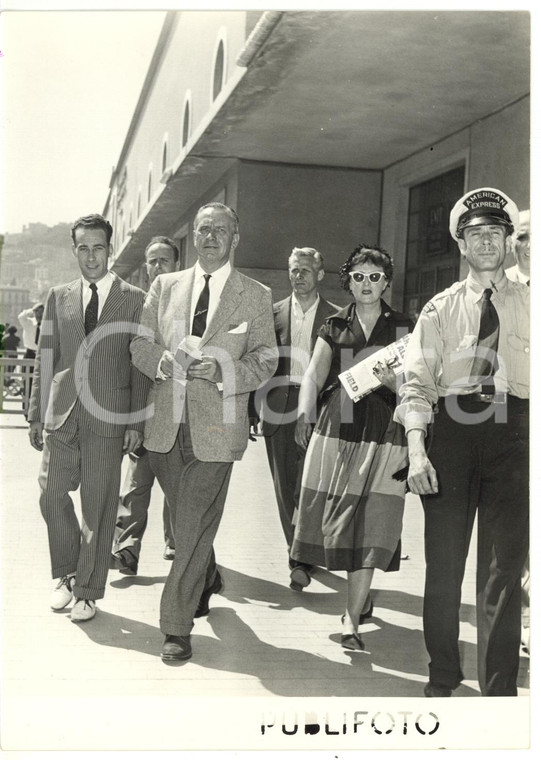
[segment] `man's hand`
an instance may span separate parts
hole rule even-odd
[[[438,493],[438,481],[436,471],[432,465],[425,452],[417,452],[409,455],[409,464],[408,485],[410,490],[413,494],[422,495],[434,494]]]
[[[189,365],[187,372],[188,379],[195,379],[193,378],[203,379],[213,383],[217,383],[222,382],[222,377],[221,368],[216,358],[211,356],[204,356],[198,361],[196,360]]]
[[[43,428],[44,426],[42,422],[36,421],[38,422],[30,422],[28,430],[29,438],[31,444],[36,450],[41,451],[43,450]]]
[[[139,448],[142,442],[143,438],[142,433],[136,430],[131,429],[127,429],[124,434],[124,439],[122,453],[127,454],[133,453],[135,450]]]
[[[312,434],[313,427],[314,427],[313,423],[306,422],[302,415],[297,421],[295,432],[295,440],[298,446],[299,446],[303,449],[306,449]]]
[[[173,377],[175,361],[173,354],[169,350],[165,350],[163,353],[158,366],[158,372],[162,374],[165,379]]]
[[[259,417],[255,416],[256,417],[249,417],[249,441],[255,441],[257,440],[256,436],[260,436],[262,433],[262,426]]]

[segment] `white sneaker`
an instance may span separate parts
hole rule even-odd
[[[54,610],[60,610],[66,607],[71,601],[73,597],[73,586],[75,582],[75,574],[67,575],[60,578],[52,592],[50,600],[50,607]]]
[[[96,603],[92,600],[76,599],[76,602],[73,607],[71,613],[71,620],[74,622],[83,622],[92,619],[96,613]]]

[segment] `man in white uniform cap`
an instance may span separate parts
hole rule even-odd
[[[405,361],[405,379],[395,417],[406,429],[410,459],[408,484],[411,491],[422,496],[425,519],[426,574],[423,619],[425,641],[430,658],[429,681],[424,688],[426,697],[448,697],[463,679],[458,642],[459,633],[461,588],[474,519],[478,519],[477,595],[478,679],[483,696],[516,696],[521,626],[521,573],[529,546],[528,460],[529,386],[529,287],[507,279],[502,265],[512,246],[512,233],[518,225],[518,208],[501,190],[483,188],[466,193],[450,212],[450,232],[470,268],[467,278],[433,297],[423,309],[411,337]],[[427,453],[426,430],[432,427],[432,443]]]

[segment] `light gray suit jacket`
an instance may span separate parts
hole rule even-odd
[[[63,425],[79,398],[88,413],[88,423],[93,432],[107,437],[122,436],[127,426],[142,431],[144,423],[143,411],[149,383],[147,379],[131,364],[130,343],[138,328],[145,295],[143,291],[113,275],[114,280],[101,312],[96,328],[89,336],[85,336],[80,278],[67,284],[53,287],[48,294],[41,329],[28,416],[29,421],[44,421],[46,430],[54,430]]]
[[[225,284],[217,309],[202,338],[200,348],[203,354],[215,356],[221,365],[224,390],[219,390],[217,384],[201,379],[195,379],[182,383],[178,379],[156,380],[159,363],[165,348],[175,354],[180,342],[191,330],[190,311],[195,269],[191,269],[157,277],[150,289],[144,306],[140,334],[131,343],[132,356],[135,366],[154,381],[148,399],[153,408],[153,414],[146,422],[144,445],[148,450],[165,453],[172,449],[181,421],[188,419],[195,456],[198,460],[222,462],[240,460],[247,446],[249,430],[248,409],[249,394],[270,378],[276,369],[278,358],[273,322],[271,291],[265,286],[233,269]]]

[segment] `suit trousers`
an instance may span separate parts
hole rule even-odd
[[[138,560],[141,550],[141,544],[148,522],[148,512],[155,475],[151,468],[148,452],[144,452],[142,456],[129,455],[129,463],[119,498],[117,516],[114,536],[113,553],[128,547]],[[175,547],[170,513],[167,500],[164,498],[163,509],[164,544],[171,548]]]
[[[424,607],[424,636],[430,659],[430,679],[454,689],[462,679],[458,641],[459,634],[461,590],[469,544],[476,515],[477,519],[477,629],[478,679],[483,696],[516,696],[521,624],[521,575],[529,544],[528,429],[528,402],[509,396],[506,408],[486,404],[471,397],[453,397],[447,400],[440,399],[439,412],[435,415],[432,446],[429,457],[438,474],[439,494],[424,496],[426,573]],[[506,420],[497,419],[500,412],[506,415]],[[458,406],[464,411],[457,414]]]
[[[296,444],[295,439],[296,420],[276,426],[272,434],[265,434],[265,441],[269,465],[272,475],[281,524],[289,551],[293,540],[294,528],[292,522],[294,513],[299,500],[305,454],[304,450]],[[292,386],[289,391],[285,413],[290,413],[297,409],[299,390]]]
[[[93,433],[89,425],[88,415],[77,401],[71,413],[60,428],[45,434],[44,448],[39,478],[41,511],[47,525],[53,579],[75,572],[74,594],[77,598],[96,600],[104,596],[116,515],[121,472],[123,436],[105,437]],[[80,485],[81,525],[78,520],[69,492],[76,490]]]
[[[179,425],[179,432],[172,448],[168,453],[149,452],[151,466],[156,475],[170,506],[174,528],[176,552],[162,595],[160,613],[160,629],[166,635],[189,635],[193,627],[194,616],[203,590],[211,585],[215,579],[216,567],[213,544],[223,512],[233,466],[233,462],[206,462],[198,460],[194,455],[190,433],[189,421]]]

